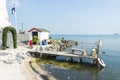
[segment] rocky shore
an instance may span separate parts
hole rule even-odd
[[[28,44],[28,35],[26,34],[18,34],[17,37],[18,41],[17,39],[17,45],[18,45],[17,49],[13,49],[12,45],[13,47],[12,34],[10,33],[8,33],[7,46],[8,48],[5,50],[0,50],[0,80],[58,80],[56,79],[50,75],[36,64],[35,58],[31,58],[30,54],[28,53],[27,52],[34,49],[33,47],[33,49],[29,49],[28,46],[30,46],[25,44]],[[55,43],[60,46],[59,47],[58,49],[61,50],[59,51],[65,50],[65,49],[74,45],[77,45],[77,42],[76,41],[68,40],[61,40],[61,42],[59,43]],[[0,39],[2,42],[2,35],[0,32]]]
[[[17,36],[18,40],[17,42],[18,46],[17,49],[13,49],[12,45],[13,46],[12,36],[11,38],[12,34],[10,33],[7,34],[9,35],[7,41],[8,41],[7,43],[7,47],[9,47],[5,50],[0,50],[0,80],[46,80],[43,78],[32,69],[35,65],[36,66],[38,65],[34,63],[36,62],[34,61],[35,62],[31,61],[32,59],[29,54],[30,53],[26,53],[29,51],[28,45],[23,44],[25,43],[20,43],[28,40],[28,35],[26,34],[18,34]],[[44,72],[42,69],[38,69],[41,67],[37,67],[37,69],[42,70],[40,71],[41,73]],[[2,40],[2,35],[0,32],[0,40]],[[30,63],[30,62],[32,62],[31,66]]]

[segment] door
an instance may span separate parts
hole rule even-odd
[[[38,32],[32,32],[32,37],[35,36],[39,37],[38,36]]]

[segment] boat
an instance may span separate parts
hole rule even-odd
[[[103,60],[102,60],[102,58],[99,57],[99,48],[102,44],[101,40],[98,41],[96,42],[95,43],[96,46],[97,46],[97,48],[93,48],[91,49],[91,55],[89,56],[89,58],[93,59],[93,64],[96,64],[101,66],[104,67],[106,66]],[[73,49],[73,50],[78,50],[85,53],[85,54],[86,55],[86,52],[85,52],[86,50],[82,48],[82,49]],[[94,62],[95,59],[95,62]],[[79,54],[77,53],[77,54]],[[86,57],[86,56],[85,56]]]
[[[119,33],[115,33],[112,35],[119,35]]]

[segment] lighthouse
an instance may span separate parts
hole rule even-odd
[[[0,0],[0,30],[1,32],[3,28],[7,26],[10,26],[11,24],[9,21],[9,19],[6,7],[6,0]]]

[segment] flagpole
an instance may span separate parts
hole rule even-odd
[[[17,32],[17,18],[16,11],[14,16],[15,20],[14,19],[15,23],[15,28]]]
[[[14,18],[15,24],[15,28],[17,32],[17,10],[16,12],[17,8],[16,10],[16,4],[14,4],[15,10],[15,15],[14,16],[15,20]],[[15,1],[15,3],[16,3],[16,2]]]
[[[12,13],[14,16],[14,25],[13,25],[17,32],[17,19],[16,6],[14,2],[12,9],[11,8]]]

